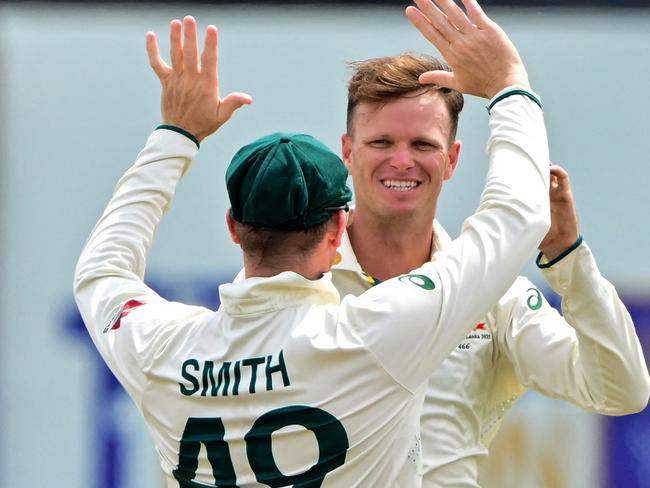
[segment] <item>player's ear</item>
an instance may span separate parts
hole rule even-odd
[[[232,241],[236,244],[241,244],[239,237],[236,232],[235,225],[235,221],[231,215],[231,210],[229,207],[226,212],[226,221],[229,233]]]
[[[457,140],[451,144],[448,152],[448,156],[449,162],[445,171],[444,176],[444,180],[448,180],[451,179],[459,161],[459,158],[462,146],[461,141]]]
[[[340,245],[343,233],[345,229],[347,221],[345,210],[339,210],[331,216],[327,223],[326,237],[327,243],[329,248],[337,249]]]
[[[328,243],[336,250],[341,244],[342,236],[347,224],[347,215],[344,210],[340,210],[333,214],[328,224]]]
[[[345,164],[350,171],[350,161],[351,147],[352,145],[350,136],[345,132],[341,137],[341,150],[342,158]]]

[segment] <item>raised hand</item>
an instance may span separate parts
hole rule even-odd
[[[218,62],[218,33],[215,26],[209,25],[206,30],[204,49],[199,61],[197,33],[197,25],[194,17],[186,16],[183,21],[173,20],[170,25],[171,67],[161,57],[155,32],[146,33],[146,46],[150,64],[162,84],[161,111],[163,123],[179,127],[191,133],[200,141],[215,131],[228,120],[237,109],[252,102],[252,98],[244,93],[231,93],[221,99],[219,95]]]
[[[551,226],[547,234],[540,244],[539,249],[549,261],[558,256],[576,242],[579,236],[579,230],[577,214],[573,197],[568,173],[560,165],[551,165],[550,170],[551,174],[549,195],[551,208]]]
[[[406,14],[411,23],[437,48],[451,68],[452,72],[442,71],[432,71],[420,75],[420,82],[424,84],[434,84],[456,90],[460,92],[490,99],[502,89],[514,85],[527,89],[530,87],[525,67],[515,47],[506,34],[496,23],[489,19],[475,0],[462,0],[467,12],[466,14],[453,0],[415,0],[417,7],[407,7]]]

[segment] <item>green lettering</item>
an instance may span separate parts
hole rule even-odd
[[[249,393],[256,393],[255,386],[257,375],[257,366],[263,364],[267,360],[263,357],[257,357],[253,358],[246,359],[242,361],[242,365],[251,367],[251,377],[249,387]]]
[[[283,354],[282,349],[279,354],[278,364],[271,367],[272,355],[267,356],[266,361],[266,366],[265,370],[266,374],[266,390],[271,391],[273,386],[272,375],[273,373],[280,372],[283,380],[283,384],[285,387],[290,385],[288,374],[284,361]]]
[[[302,405],[297,405],[273,410],[264,414],[256,420],[251,429],[245,436],[247,455],[249,462],[258,482],[273,487],[282,487],[291,485],[303,488],[316,488],[320,487],[327,473],[343,465],[349,445],[347,434],[343,425],[336,417],[321,409]],[[319,454],[318,461],[305,472],[293,476],[284,475],[280,470],[274,460],[272,446],[272,433],[288,425],[300,425],[313,432],[319,447]]]
[[[207,396],[208,384],[212,385],[211,386],[211,396],[215,396],[218,395],[213,372],[214,370],[214,363],[211,361],[205,361],[203,371],[202,380],[203,388],[201,392],[201,396]]]
[[[183,383],[179,383],[181,393],[186,396],[191,396],[199,390],[199,383],[198,379],[189,372],[188,369],[190,366],[194,368],[195,371],[199,372],[199,362],[195,359],[188,359],[183,363],[181,373],[183,378],[188,381],[192,384],[192,388],[187,388]]]
[[[225,431],[224,425],[220,418],[188,418],[180,443],[179,456],[179,462],[172,474],[179,483],[180,488],[192,488],[206,486],[192,481],[195,477],[198,466],[198,458],[201,444],[206,445],[207,457],[212,469],[215,482],[215,486],[222,488],[237,488],[234,467],[227,443],[224,439]]]
[[[231,362],[224,362],[221,367],[218,374],[218,380],[216,390],[214,390],[213,396],[216,396],[221,385],[223,379],[223,385],[222,396],[228,396],[228,389],[230,382],[230,376],[229,369]]]
[[[234,367],[234,380],[233,391],[233,395],[238,395],[238,390],[241,378],[240,364],[239,360],[235,362]]]
[[[203,382],[203,388],[200,396],[207,396],[208,387],[210,386],[210,396],[219,396],[219,390],[223,384],[222,396],[228,396],[228,389],[230,382],[230,376],[229,372],[230,362],[224,362],[219,370],[216,383],[215,384],[214,369],[214,361],[205,361],[204,365],[202,378]]]

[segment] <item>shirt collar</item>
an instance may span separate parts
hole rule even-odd
[[[331,281],[331,273],[327,273],[321,278],[317,280],[310,280],[294,272],[287,271],[274,276],[265,278],[255,277],[241,280],[240,282],[221,285],[219,291],[222,308],[231,315],[246,315],[270,312],[294,306],[339,304],[340,300],[339,294]]]
[[[362,269],[355,255],[346,229],[343,234],[341,244],[337,251],[335,263],[331,269],[351,271],[358,273],[365,274]],[[440,223],[434,218],[433,225],[433,233],[432,252],[430,258],[433,259],[435,252],[449,246],[452,240]]]

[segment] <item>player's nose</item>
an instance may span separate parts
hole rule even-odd
[[[412,153],[411,152],[407,145],[397,144],[395,149],[391,155],[390,163],[393,168],[400,170],[406,170],[411,168],[415,165]]]

